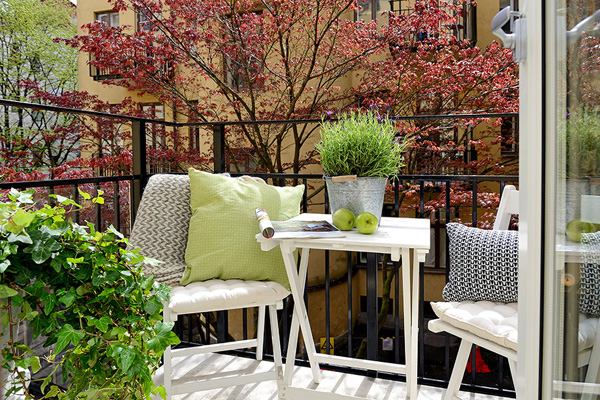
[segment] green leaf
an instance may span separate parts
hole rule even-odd
[[[63,224],[61,224],[61,226],[52,228],[44,225],[45,226],[40,227],[40,232],[45,236],[54,237],[58,237],[62,235],[68,230],[68,226]]]
[[[180,343],[180,341],[176,334],[172,331],[173,323],[168,323],[160,322],[155,325],[155,333],[154,337],[149,340],[147,344],[149,349],[158,353],[162,354],[167,347],[171,345],[176,345]]]
[[[151,316],[156,315],[161,311],[163,306],[161,302],[156,299],[149,299],[144,305],[144,311]]]
[[[22,319],[26,321],[30,321],[37,317],[39,314],[39,312],[37,311],[31,311],[27,313],[25,313],[22,317]]]
[[[34,374],[40,371],[41,369],[41,365],[39,357],[35,356],[31,357],[30,358],[30,367],[33,374],[34,372]]]
[[[71,264],[78,264],[83,262],[84,261],[84,257],[74,258],[69,257],[68,259],[67,257],[67,262]]]
[[[82,286],[77,287],[76,292],[79,296],[83,296],[88,293],[91,292],[91,284],[87,283],[84,285],[80,285]]]
[[[43,379],[43,380],[40,388],[42,392],[43,394],[46,388],[52,381],[53,375],[51,374],[49,375]]]
[[[33,213],[28,212],[20,208],[16,210],[17,211],[13,214],[12,219],[13,223],[23,228],[27,227],[32,223],[35,218],[35,214]]]
[[[115,328],[111,329],[110,334],[112,336],[118,337],[120,339],[126,335],[128,330],[122,327],[113,327]]]
[[[154,394],[160,396],[161,399],[166,399],[167,397],[167,395],[165,387],[161,385],[162,386],[159,386],[155,387],[151,394]]]
[[[10,260],[5,260],[1,262],[0,263],[0,273],[1,273],[5,272],[8,267],[11,265]]]
[[[56,397],[61,393],[61,391],[59,387],[55,385],[54,385],[52,386],[51,386],[48,392],[44,395],[43,399],[55,398]],[[50,375],[49,378],[52,378],[52,375]],[[50,379],[48,383],[52,382],[51,381]],[[46,380],[44,380],[44,383],[46,383]]]
[[[17,291],[5,285],[0,284],[0,299],[3,299],[16,296],[18,293]]]
[[[31,238],[27,232],[23,232],[19,234],[11,233],[8,237],[8,242],[11,243],[20,242],[26,244],[32,244],[33,242]]]
[[[30,357],[24,358],[15,362],[15,366],[25,369],[31,369],[33,373],[37,373],[41,368],[41,364],[38,356],[32,356]]]
[[[112,225],[110,225],[107,229],[108,232],[112,233],[116,236],[121,239],[124,239],[124,235],[120,232]]]
[[[101,205],[105,204],[104,198],[99,196],[92,199],[92,203],[96,204],[100,204]]]
[[[76,345],[85,337],[85,333],[75,329],[69,324],[65,324],[57,334],[57,340],[55,348],[55,353],[58,354],[62,352],[67,346],[72,345]]]
[[[45,238],[38,240],[34,241],[32,251],[32,260],[37,264],[41,264],[48,260],[52,255],[52,253],[57,251],[61,249],[60,245],[55,239],[51,238]]]
[[[80,189],[78,189],[79,195],[85,200],[89,200],[91,199],[91,195],[85,192]]]
[[[32,204],[34,203],[33,198],[33,194],[36,193],[32,190],[24,191],[19,191],[15,189],[11,189],[8,197],[16,203],[27,204]]]
[[[111,318],[107,316],[104,316],[99,319],[93,318],[88,318],[88,324],[95,327],[99,330],[105,334],[108,330],[109,326],[112,322]]]
[[[130,347],[122,347],[122,349],[119,353],[119,364],[122,370],[127,373],[131,368],[136,358],[136,354],[135,350]]]
[[[56,296],[53,294],[48,294],[44,296],[42,296],[43,304],[43,308],[44,314],[48,316],[55,309],[56,303]]]
[[[72,291],[70,291],[68,292],[59,298],[59,301],[64,304],[67,308],[71,306],[75,300],[76,296],[76,294]]]
[[[82,207],[76,202],[72,199],[67,197],[56,194],[52,194],[48,196],[55,199],[63,206],[74,206],[80,208]]]

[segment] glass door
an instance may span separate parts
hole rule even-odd
[[[545,117],[543,132],[545,156],[542,162],[544,167],[543,204],[543,259],[544,271],[542,333],[542,399],[600,399],[599,371],[600,367],[600,275],[600,0],[549,0],[545,3],[544,34]]]

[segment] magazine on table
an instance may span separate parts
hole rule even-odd
[[[257,209],[256,214],[259,225],[260,233],[264,238],[271,239],[312,238],[320,238],[345,237],[344,233],[328,222],[324,220],[316,221],[289,220],[285,221],[271,221],[265,210],[261,209]]]

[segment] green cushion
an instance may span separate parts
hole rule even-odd
[[[185,257],[186,267],[181,283],[185,285],[193,282],[214,279],[234,279],[268,281],[275,281],[289,289],[289,285],[279,247],[267,252],[262,251],[255,237],[258,231],[255,211],[256,207],[264,208],[272,220],[286,220],[299,214],[304,189],[303,185],[292,187],[276,187],[267,184],[263,181],[248,177],[236,178],[203,172],[190,168],[190,202],[192,213]]]

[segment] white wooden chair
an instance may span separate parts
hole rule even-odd
[[[164,321],[175,322],[180,315],[258,307],[257,337],[253,339],[176,349],[169,348],[164,352],[163,375],[163,383],[169,399],[174,395],[234,386],[271,380],[277,380],[279,397],[283,392],[283,374],[278,325],[277,310],[282,308],[282,300],[289,295],[288,290],[278,283],[234,280],[212,280],[180,286],[179,282],[185,266],[184,257],[190,216],[189,187],[189,177],[180,175],[155,175],[150,178],[145,189],[130,238],[131,246],[139,247],[144,255],[162,261],[159,266],[148,266],[147,273],[154,275],[159,281],[173,286],[169,302],[164,305]],[[173,379],[174,364],[177,358],[193,355],[256,347],[256,360],[262,360],[265,317],[267,308],[269,313],[275,366],[274,371],[246,374],[240,372],[220,373],[218,377],[209,377],[183,383]]]
[[[518,351],[517,303],[511,303],[505,304],[486,301],[466,302],[444,302],[432,303],[432,307],[438,318],[429,322],[428,327],[434,333],[447,332],[461,339],[461,342],[449,383],[443,399],[448,400],[459,399],[458,394],[472,346],[476,345],[494,352],[507,358],[513,379],[516,374],[517,351]],[[579,330],[579,353],[578,362],[579,368],[588,365],[585,382],[595,382],[600,368],[600,335],[596,335],[598,324],[598,318],[587,318],[582,315],[580,319]],[[518,192],[514,186],[508,184],[503,191],[493,230],[504,230],[508,229],[512,215],[518,215]]]

